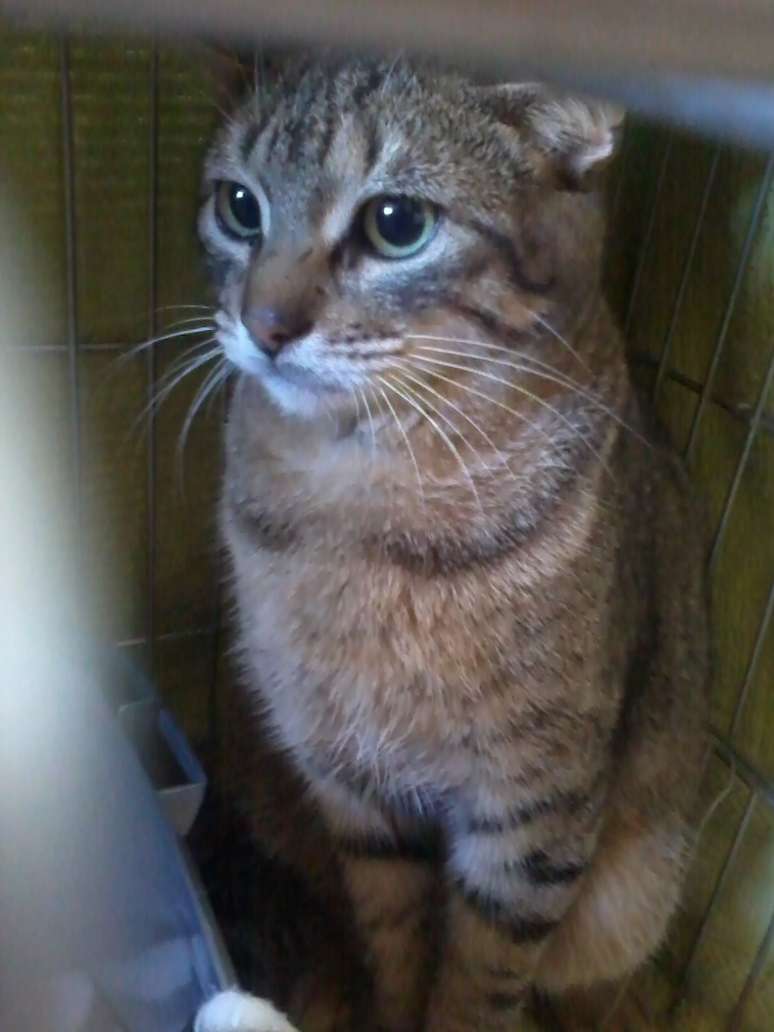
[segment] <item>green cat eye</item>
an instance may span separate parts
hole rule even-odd
[[[215,196],[216,213],[222,228],[230,235],[245,241],[252,241],[260,237],[262,230],[261,210],[259,201],[249,189],[240,183],[229,181],[224,181],[218,184]]]
[[[363,214],[363,230],[367,239],[376,252],[381,256],[394,259],[407,258],[419,252],[431,239],[437,224],[437,210],[432,204],[424,200],[399,195],[393,196],[387,195],[375,198],[366,205]]]

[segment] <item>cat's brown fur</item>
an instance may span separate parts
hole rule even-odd
[[[628,974],[658,946],[677,901],[690,837],[689,818],[700,768],[707,647],[702,531],[683,473],[638,403],[598,280],[603,223],[597,197],[580,189],[612,147],[606,112],[529,87],[490,90],[406,65],[347,62],[309,65],[240,110],[211,153],[206,181],[261,182],[272,223],[260,247],[225,242],[208,200],[200,225],[220,279],[221,341],[246,372],[236,386],[229,419],[222,524],[232,563],[246,690],[263,727],[285,755],[334,846],[374,971],[372,1026],[389,1032],[509,1030],[529,985],[560,991]],[[441,205],[443,224],[425,259],[377,264],[351,226],[372,194],[412,194]],[[304,325],[271,360],[252,361],[244,324],[255,306],[272,305],[286,325]],[[266,799],[265,770],[250,761],[251,722],[239,722],[239,756]],[[297,861],[304,851],[286,826],[284,854]]]

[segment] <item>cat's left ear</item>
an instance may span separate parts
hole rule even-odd
[[[540,84],[527,83],[487,87],[483,91],[485,103],[499,121],[514,134],[514,140],[538,177],[551,179],[559,187],[574,190],[592,190],[615,153],[622,132],[625,111],[611,104],[562,95]]]
[[[242,53],[232,48],[211,40],[192,48],[195,55],[210,82],[213,93],[219,107],[228,111],[237,106],[256,85],[256,56],[252,53]]]

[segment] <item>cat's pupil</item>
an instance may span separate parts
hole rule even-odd
[[[425,209],[420,201],[406,197],[386,197],[379,202],[376,214],[376,224],[380,235],[388,243],[397,248],[409,247],[420,239],[425,229],[426,219]]]
[[[229,201],[232,213],[237,222],[246,230],[257,232],[261,229],[260,209],[257,200],[250,191],[243,186],[233,183],[230,189]]]

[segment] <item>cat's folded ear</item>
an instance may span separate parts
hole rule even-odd
[[[241,52],[229,46],[211,41],[198,45],[197,54],[206,75],[210,80],[218,105],[228,111],[242,101],[250,90],[256,88],[256,58],[253,53]]]
[[[485,105],[513,137],[513,142],[538,178],[550,180],[560,187],[574,190],[593,189],[614,154],[621,135],[625,112],[612,104],[563,95],[540,84],[526,83],[485,87],[482,91]]]
[[[273,82],[287,75],[294,65],[303,61],[303,51],[293,48],[273,46],[269,49],[244,50],[209,40],[198,47],[201,62],[210,78],[216,99],[220,107],[227,113],[251,95],[260,95]]]

